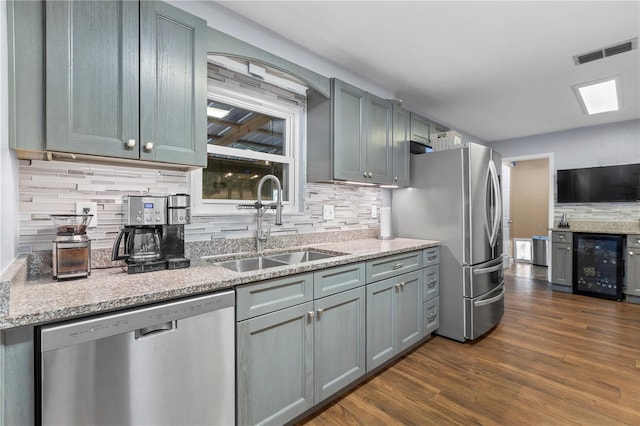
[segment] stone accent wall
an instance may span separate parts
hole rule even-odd
[[[20,238],[19,250],[20,254],[51,250],[51,243],[55,234],[49,215],[75,213],[75,203],[79,201],[92,201],[98,204],[98,226],[87,231],[92,241],[92,249],[110,249],[124,223],[122,200],[124,196],[129,195],[184,193],[189,191],[188,172],[59,161],[19,160],[19,192]],[[379,219],[370,217],[371,205],[381,206],[381,190],[377,188],[329,184],[307,183],[304,194],[304,210],[302,214],[283,215],[283,226],[271,226],[272,237],[326,232],[345,231],[378,231]],[[208,241],[220,244],[220,239],[253,238],[256,228],[255,212],[243,211],[239,214],[202,216],[192,217],[192,224],[185,226],[187,242]],[[322,220],[322,207],[325,203],[335,205],[335,220],[328,221]],[[266,213],[265,226],[273,225],[273,214]],[[287,243],[293,243],[292,239],[287,239]]]
[[[631,203],[599,203],[577,204],[555,204],[554,213],[554,225],[559,222],[564,212],[567,216],[569,223],[574,222],[609,222],[613,223],[618,222],[635,222],[636,224],[640,222],[640,202]]]

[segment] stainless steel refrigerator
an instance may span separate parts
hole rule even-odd
[[[469,142],[459,148],[411,156],[411,188],[395,189],[392,195],[392,222],[395,235],[401,237],[432,239],[441,241],[440,256],[440,327],[435,333],[462,342],[478,338],[493,328],[504,314],[504,287],[502,259],[502,203],[500,182],[501,156],[487,147]]]

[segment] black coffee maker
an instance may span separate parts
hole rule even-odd
[[[190,223],[190,197],[186,194],[176,194],[168,196],[128,196],[123,201],[125,208],[125,226],[116,239],[112,252],[112,260],[124,260],[127,265],[127,273],[133,273],[147,272],[156,270],[185,268],[190,266],[190,260],[184,257],[184,224]]]

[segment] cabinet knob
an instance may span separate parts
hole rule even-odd
[[[134,148],[136,145],[136,140],[134,139],[128,139],[126,143],[126,147],[129,148]]]
[[[401,286],[400,283],[396,283],[394,286],[396,289],[397,290],[399,291]]]
[[[363,177],[367,178],[368,177],[367,172],[364,172],[363,175]]]
[[[631,256],[634,254],[633,251],[630,251],[629,254]]]
[[[397,182],[398,180],[398,176],[394,176],[394,181]]]
[[[570,251],[571,249],[571,247],[567,247],[566,250]]]
[[[153,149],[154,145],[154,143],[152,142],[148,142],[144,145],[144,149],[147,151],[151,151]]]
[[[308,313],[307,314],[309,319],[313,319],[315,315],[314,311],[308,311]]]
[[[368,172],[368,177],[371,178],[373,177],[373,173],[372,172]]]
[[[323,310],[324,309],[320,308],[318,309],[317,310],[317,314],[319,320],[323,312]]]

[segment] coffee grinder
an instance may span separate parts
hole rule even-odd
[[[86,277],[90,275],[91,267],[91,241],[86,234],[86,229],[93,215],[87,214],[63,214],[50,216],[56,229],[56,237],[53,242],[52,261],[53,277],[59,280],[70,278]]]

